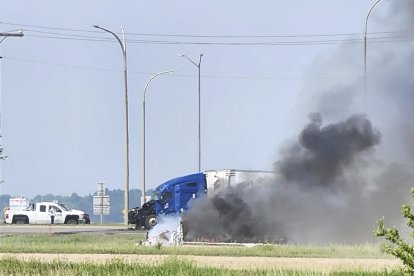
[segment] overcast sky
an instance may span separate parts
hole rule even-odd
[[[125,28],[127,43],[130,146],[130,188],[140,188],[142,173],[142,97],[145,83],[153,74],[174,68],[180,72],[155,78],[147,90],[147,187],[154,188],[168,179],[198,171],[198,135],[197,68],[187,60],[176,55],[181,52],[197,62],[200,53],[204,54],[201,67],[202,151],[202,170],[221,169],[242,169],[271,170],[282,144],[295,137],[307,120],[307,110],[302,110],[303,102],[308,98],[306,86],[312,82],[320,87],[345,79],[356,81],[363,76],[363,46],[361,42],[366,14],[374,1],[341,0],[191,1],[79,1],[27,1],[15,0],[2,3],[0,11],[0,33],[24,29],[24,38],[8,38],[0,44],[0,55],[4,57],[0,62],[1,106],[1,143],[8,158],[1,162],[1,194],[32,196],[47,193],[69,195],[74,192],[82,196],[95,192],[97,181],[104,181],[109,189],[124,189],[124,103],[121,48],[110,35],[91,27],[96,23],[119,34],[121,25]],[[333,56],[342,46],[340,40],[357,39],[360,43],[346,43],[346,50],[356,61],[346,70],[318,67],[318,62]],[[384,31],[377,23],[387,11],[389,5],[385,1],[376,7],[370,19],[369,32]],[[361,101],[359,112],[366,111]]]

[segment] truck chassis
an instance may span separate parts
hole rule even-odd
[[[140,229],[144,228],[144,229],[148,230],[154,227],[158,222],[158,220],[156,214],[155,205],[156,201],[152,200],[148,202],[144,203],[142,207],[140,208],[136,207],[131,209],[128,214],[128,224],[135,224],[135,229],[139,230]]]

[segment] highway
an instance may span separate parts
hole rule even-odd
[[[0,235],[23,233],[33,234],[36,233],[57,233],[55,234],[64,233],[81,233],[92,232],[115,233],[121,233],[134,231],[138,233],[142,233],[142,231],[138,231],[128,227],[124,225],[12,225],[0,224]]]

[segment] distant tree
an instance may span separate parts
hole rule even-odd
[[[414,275],[414,246],[404,240],[401,236],[399,232],[395,227],[391,228],[385,228],[384,223],[384,218],[377,222],[377,228],[374,233],[378,237],[383,237],[388,242],[385,246],[385,251],[400,259],[404,265],[404,270],[410,275]],[[411,211],[411,206],[406,204],[402,205],[402,211],[403,217],[407,219],[407,224],[412,230],[410,236],[414,239],[414,215]],[[414,199],[414,188],[411,188],[411,195]]]
[[[5,207],[8,207],[9,205],[9,203],[10,195],[0,195],[0,211],[3,211]]]

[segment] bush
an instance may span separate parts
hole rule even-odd
[[[161,249],[162,245],[162,243],[157,243],[155,246],[156,249],[159,250]]]
[[[385,228],[384,223],[384,218],[383,218],[377,222],[377,228],[374,233],[378,237],[383,237],[388,242],[384,248],[386,252],[398,258],[403,262],[404,266],[404,270],[411,275],[414,275],[414,247],[403,239],[400,235],[399,231],[395,227],[391,228]],[[403,217],[407,219],[407,225],[413,230],[410,236],[414,239],[414,215],[411,211],[411,207],[405,203],[402,207],[402,211]],[[411,195],[414,199],[414,187],[411,190]]]

